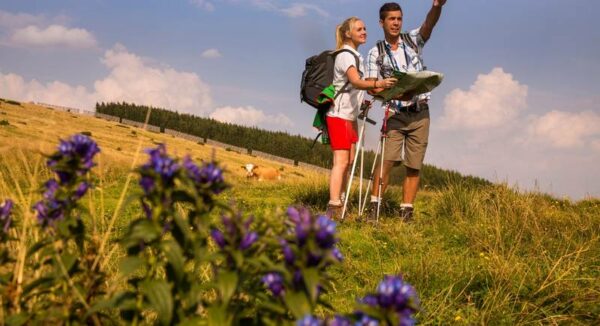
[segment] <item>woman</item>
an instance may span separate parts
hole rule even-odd
[[[338,50],[345,49],[350,50],[340,52],[335,59],[333,84],[337,92],[333,105],[327,113],[326,118],[328,132],[333,153],[333,166],[330,177],[330,200],[328,206],[327,215],[331,217],[338,216],[343,205],[341,196],[342,190],[347,184],[348,170],[351,165],[355,150],[355,145],[358,140],[356,122],[359,109],[363,101],[365,90],[376,88],[390,88],[397,80],[391,77],[383,80],[368,81],[361,79],[362,71],[364,71],[363,60],[360,54],[357,50],[360,45],[366,42],[367,35],[364,23],[358,17],[350,17],[336,27],[336,41]],[[358,57],[359,67],[356,67],[356,57]]]

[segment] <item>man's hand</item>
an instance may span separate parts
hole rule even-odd
[[[442,7],[446,2],[446,0],[434,0],[433,2],[433,6],[436,7]]]

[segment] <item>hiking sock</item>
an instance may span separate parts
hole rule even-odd
[[[371,203],[372,203],[376,202],[375,203],[379,201],[379,198],[376,196],[371,196]]]
[[[342,201],[340,200],[331,200],[328,202],[328,206],[342,206]]]
[[[409,208],[413,209],[413,204],[409,203],[401,203],[400,208]]]

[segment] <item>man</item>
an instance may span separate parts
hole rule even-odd
[[[384,104],[384,109],[389,103],[388,119],[385,126],[386,136],[382,177],[380,181],[380,165],[377,163],[371,196],[371,215],[376,214],[380,206],[379,202],[388,184],[390,172],[393,166],[398,165],[403,161],[406,168],[406,177],[403,183],[403,196],[401,206],[401,219],[405,221],[412,219],[413,211],[413,205],[418,189],[420,177],[420,170],[422,166],[428,141],[430,119],[429,118],[428,101],[430,97],[430,93],[414,96],[406,94],[396,99]],[[433,0],[433,5],[421,27],[406,33],[402,33],[403,11],[398,3],[385,3],[380,9],[380,25],[383,29],[385,38],[384,46],[375,46],[369,52],[367,59],[367,80],[375,80],[388,77],[395,69],[402,72],[413,71],[420,71],[425,69],[421,55],[421,50],[431,35],[434,27],[439,19],[446,0]],[[373,95],[384,89],[374,89],[368,92]]]

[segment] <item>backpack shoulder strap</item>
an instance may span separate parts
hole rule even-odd
[[[352,54],[355,59],[355,66],[358,71],[360,76],[362,77],[363,76],[363,72],[360,69],[360,63],[359,58],[355,53],[348,49],[343,49],[343,48],[334,51],[334,57],[343,52],[347,52],[351,54]]]
[[[386,52],[385,49],[385,42],[383,40],[379,40],[376,45],[378,50],[378,56],[380,56],[384,53]]]
[[[420,54],[420,50],[416,43],[414,42],[409,34],[410,33],[401,33],[400,36],[403,41],[404,42],[410,46],[419,56]]]
[[[360,69],[360,66],[359,57],[349,49],[341,49],[334,51],[334,57],[343,52],[347,52],[351,54],[352,54],[355,59],[355,66],[361,78],[363,77],[363,73]],[[348,86],[350,83],[348,80],[343,86],[336,94],[334,97],[334,101],[341,93],[348,92]]]

